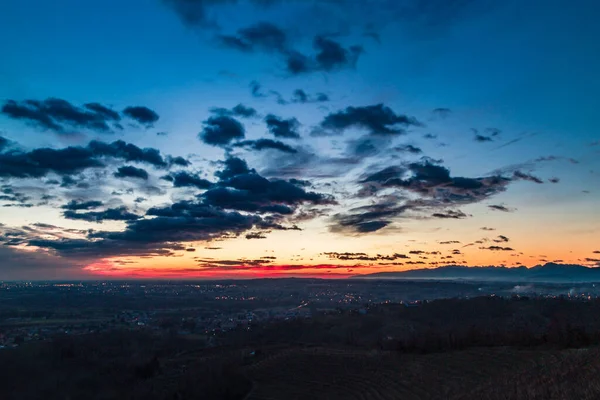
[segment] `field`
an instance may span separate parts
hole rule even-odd
[[[321,348],[287,349],[269,356],[246,368],[246,374],[253,382],[253,387],[246,400],[303,399],[352,399],[363,400],[406,399],[462,399],[597,399],[600,395],[600,385],[595,378],[600,366],[598,350],[522,350],[506,348],[482,348],[463,351],[425,355],[398,354],[375,351],[356,351]]]
[[[61,333],[51,340],[32,341],[0,350],[0,400],[122,399],[137,400],[301,400],[305,399],[384,400],[388,399],[427,400],[579,400],[600,399],[600,301],[578,302],[556,299],[521,299],[476,298],[467,300],[452,299],[424,303],[415,308],[398,305],[372,306],[365,315],[351,310],[254,325],[212,335],[181,334],[176,330],[114,328],[109,331],[74,335]]]
[[[27,346],[18,351],[4,351],[0,359],[3,366],[12,365],[0,377],[0,394],[2,399],[37,399],[42,391],[46,399],[82,398],[99,399],[126,398],[134,400],[143,399],[315,400],[325,399],[364,400],[427,400],[431,399],[466,400],[590,400],[600,398],[600,347],[569,349],[497,347],[483,347],[427,354],[405,353],[396,351],[360,349],[341,345],[315,346],[281,345],[265,346],[257,350],[251,347],[201,349],[190,347],[181,351],[183,344],[169,343],[158,344],[151,339],[127,335],[113,340],[103,338],[101,347],[81,337],[74,341],[48,346]]]

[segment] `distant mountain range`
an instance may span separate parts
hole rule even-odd
[[[456,266],[445,266],[428,269],[418,269],[399,272],[384,272],[354,276],[351,278],[374,279],[442,280],[500,281],[541,282],[600,282],[600,268],[588,267],[581,265],[573,265],[549,263],[530,268],[524,267],[506,267],[490,266],[478,267]]]

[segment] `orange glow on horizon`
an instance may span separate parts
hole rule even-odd
[[[481,258],[487,262],[474,263],[444,262],[444,260],[409,260],[401,265],[397,265],[382,263],[362,263],[340,261],[336,263],[304,264],[285,263],[277,264],[246,264],[242,262],[232,265],[220,265],[218,261],[208,266],[199,266],[189,260],[177,260],[169,259],[170,262],[160,262],[165,258],[140,258],[129,261],[105,259],[88,265],[83,269],[92,277],[114,278],[151,279],[246,279],[296,277],[315,278],[347,278],[351,276],[383,272],[399,272],[414,269],[432,268],[449,265],[483,266],[492,265],[505,265],[509,267],[525,266],[530,267],[548,262],[558,262],[564,264],[579,264],[593,266],[589,263],[582,263],[580,259],[566,258],[562,259],[542,260],[538,258],[524,258],[523,264],[518,264],[519,257],[505,257],[514,259],[514,263],[502,262],[485,257]]]

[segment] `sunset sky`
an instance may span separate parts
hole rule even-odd
[[[171,278],[244,278],[274,276],[339,276],[450,265],[532,265],[555,262],[592,266],[600,264],[600,3],[592,1],[392,0],[54,0],[19,0],[0,3],[0,279]]]

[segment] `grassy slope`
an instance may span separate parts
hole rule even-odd
[[[324,348],[287,350],[270,356],[247,368],[247,374],[254,382],[254,388],[246,400],[287,399],[293,400],[308,399],[362,399],[366,400],[403,399],[537,399],[597,399],[600,395],[600,385],[593,377],[600,367],[599,350],[519,350],[507,348],[484,348],[455,352],[425,355],[403,355],[381,352],[331,350]]]

